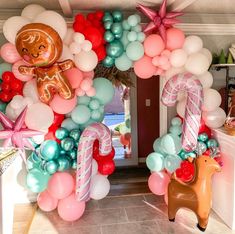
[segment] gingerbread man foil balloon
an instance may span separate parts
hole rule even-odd
[[[61,62],[57,62],[61,55],[63,43],[58,33],[54,29],[47,25],[40,23],[32,23],[28,24],[21,28],[16,37],[16,47],[18,52],[22,57],[30,66],[19,66],[19,72],[24,75],[32,75],[36,77],[37,81],[37,86],[40,100],[45,103],[49,103],[53,98],[54,94],[57,93],[64,99],[70,99],[74,97],[74,92],[70,84],[67,79],[63,74],[63,72],[73,67],[74,65],[72,60],[68,60]]]

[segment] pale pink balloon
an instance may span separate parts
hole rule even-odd
[[[165,45],[161,37],[157,34],[151,34],[146,38],[144,42],[144,46],[145,54],[151,57],[156,57],[154,56],[158,55],[164,50],[165,46]]]
[[[55,172],[57,173],[53,174],[48,183],[48,187],[47,190],[50,194],[53,197],[59,199],[63,199],[67,197],[72,193],[74,186],[74,180],[71,174],[70,174],[66,172]]]
[[[93,79],[94,77],[94,70],[87,72],[83,72],[83,77],[85,78],[89,78]]]
[[[91,97],[95,96],[96,92],[95,88],[93,87],[91,87],[87,92],[86,90],[86,95],[90,97]]]
[[[156,72],[156,68],[152,63],[152,58],[149,57],[145,55],[142,58],[134,63],[134,71],[136,75],[140,78],[145,79],[151,78]]]
[[[81,83],[80,87],[82,90],[87,91],[91,88],[93,83],[92,79],[84,79]]]
[[[18,79],[25,82],[30,80],[34,77],[30,75],[23,75],[19,72],[18,68],[23,65],[28,65],[22,60],[20,60],[15,63],[14,64],[12,67],[12,71],[17,79]]]
[[[155,172],[151,174],[148,180],[148,185],[151,192],[157,195],[164,195],[167,191],[168,185],[170,181],[169,175],[167,173],[163,172]]]
[[[76,105],[77,103],[77,99],[76,95],[71,99],[68,100],[64,99],[57,94],[55,94],[54,97],[50,103],[51,104],[49,104],[53,111],[59,114],[66,114],[72,111]]]
[[[58,213],[61,218],[66,221],[70,222],[78,220],[83,214],[85,210],[85,203],[84,201],[80,202],[76,200],[76,198],[75,193],[72,193],[71,195],[59,201],[58,206]]]
[[[57,208],[58,203],[58,199],[55,198],[50,195],[47,190],[46,190],[42,192],[38,195],[37,199],[37,203],[40,209],[44,211],[49,212]]]
[[[73,68],[71,69],[70,69],[64,72],[65,77],[66,76],[70,83],[73,89],[77,88],[77,86],[78,88],[83,78],[83,73],[77,68]]]
[[[9,63],[13,63],[12,64],[20,60],[21,60],[21,56],[18,53],[16,49],[15,45],[14,45],[11,43],[7,43],[2,46],[0,51],[2,59]]]
[[[75,91],[76,95],[79,96],[83,96],[87,93],[85,91],[80,88],[77,88]]]
[[[167,40],[166,44],[166,48],[171,51],[173,50],[182,48],[183,45],[185,40],[185,36],[183,31],[179,29],[175,28],[171,28],[167,30],[166,33]]]

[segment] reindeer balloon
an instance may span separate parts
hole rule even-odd
[[[57,62],[61,55],[62,51],[62,41],[58,33],[54,29],[47,25],[40,23],[33,23],[25,25],[17,34],[16,39],[16,47],[18,52],[22,57],[30,66],[19,66],[19,72],[24,75],[34,75],[37,79],[37,86],[40,100],[45,103],[49,103],[53,98],[54,94],[57,92],[62,98],[66,99],[70,99],[74,97],[74,92],[65,76],[63,75],[63,71],[66,71],[74,66],[72,60],[68,60],[61,62]]]

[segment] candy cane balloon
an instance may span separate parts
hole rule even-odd
[[[76,187],[77,201],[88,201],[90,197],[89,195],[90,191],[90,185],[92,170],[92,165],[93,145],[95,140],[98,139],[99,141],[99,147],[100,155],[106,155],[110,153],[112,149],[112,142],[110,130],[104,125],[100,123],[93,123],[86,128],[83,132],[80,139],[78,147],[77,156],[77,166]]]
[[[179,91],[187,91],[187,98],[186,109],[184,119],[182,134],[182,146],[185,151],[191,151],[196,149],[197,143],[197,138],[200,124],[201,116],[201,108],[203,100],[203,89],[201,84],[199,80],[193,79],[193,75],[188,73],[184,74],[179,74],[174,76],[168,80],[164,87],[161,99],[162,103],[167,106],[171,106],[175,105],[177,99],[177,95]]]

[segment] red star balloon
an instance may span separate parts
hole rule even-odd
[[[138,4],[137,9],[138,10],[148,17],[151,20],[144,29],[144,32],[157,31],[158,31],[164,42],[166,41],[166,29],[171,28],[174,24],[179,23],[179,20],[175,19],[178,16],[180,16],[184,14],[180,12],[166,12],[167,0],[163,0],[163,1],[160,7],[159,11],[155,11],[151,9],[140,4]]]

